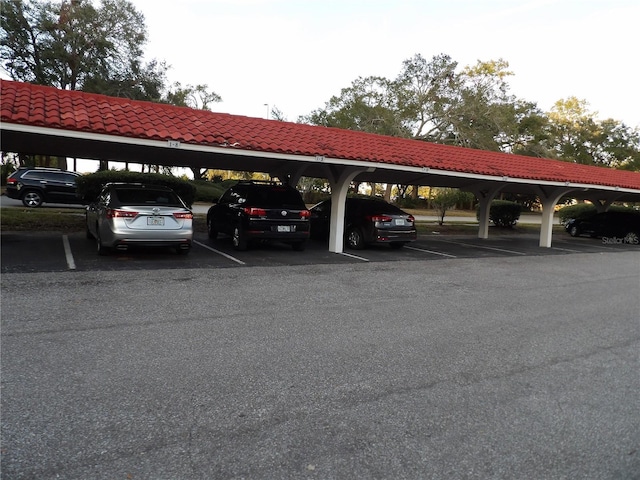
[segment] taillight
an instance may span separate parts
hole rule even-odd
[[[300,217],[304,219],[306,218],[310,218],[311,214],[309,210],[302,210],[300,213]]]
[[[415,221],[415,219],[413,215],[409,215],[407,219],[408,221],[409,222],[414,223]]]
[[[392,217],[384,215],[372,215],[367,217],[367,218],[373,222],[390,222],[392,221]]]
[[[244,211],[248,216],[253,217],[263,217],[267,215],[267,213],[265,209],[252,207],[246,207],[245,206]]]
[[[193,214],[190,212],[174,212],[173,215],[176,219],[193,219]]]
[[[107,209],[105,213],[107,218],[109,219],[116,218],[133,218],[137,216],[139,212],[125,210],[113,209]]]
[[[9,185],[14,185],[18,183],[18,180],[15,178],[7,178],[6,183]]]

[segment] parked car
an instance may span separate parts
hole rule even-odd
[[[303,251],[309,238],[310,224],[309,219],[310,213],[305,204],[300,193],[294,188],[288,185],[276,182],[240,181],[222,194],[218,202],[209,209],[207,215],[208,236],[212,239],[216,239],[219,233],[231,236],[234,248],[238,250],[246,250],[252,241],[280,241],[291,245],[294,250]]]
[[[570,235],[574,237],[585,234],[595,237],[606,237],[623,239],[625,243],[637,244],[640,243],[640,213],[616,211],[600,212],[587,218],[575,219],[571,219],[566,222],[565,228]]]
[[[354,249],[361,249],[370,244],[383,243],[388,244],[393,248],[400,248],[417,238],[417,234],[414,217],[399,208],[380,199],[374,198],[348,197],[346,201],[345,224],[345,243],[347,247]],[[314,237],[327,237],[329,233],[331,206],[331,200],[325,200],[311,208],[311,227]]]
[[[126,183],[109,183],[103,187],[96,201],[88,205],[86,212],[86,220],[87,238],[95,238],[98,253],[102,255],[107,254],[111,249],[126,250],[132,246],[175,247],[177,253],[186,254],[191,250],[193,233],[193,214],[178,195],[171,189],[163,186]]]
[[[7,178],[6,193],[9,198],[20,199],[25,206],[31,208],[40,207],[44,202],[53,203],[78,204],[82,203],[76,192],[76,180],[80,175],[74,172],[50,168],[34,168],[20,167]]]

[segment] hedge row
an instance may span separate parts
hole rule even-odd
[[[77,192],[84,202],[89,203],[96,200],[102,188],[105,184],[114,182],[137,183],[152,185],[160,185],[172,188],[183,200],[189,207],[194,203],[196,195],[196,188],[191,182],[173,176],[161,174],[111,170],[109,171],[102,171],[82,176],[77,179]]]
[[[561,222],[564,223],[570,219],[586,219],[596,214],[597,212],[595,205],[588,203],[578,203],[578,204],[566,206],[562,208],[558,211],[558,215]],[[631,212],[638,213],[635,209],[628,207],[613,205],[609,207],[607,211],[616,211]]]

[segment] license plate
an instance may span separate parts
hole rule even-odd
[[[290,232],[291,230],[291,226],[287,225],[281,225],[277,226],[277,231],[280,232]]]
[[[149,225],[158,226],[162,226],[165,224],[164,221],[164,217],[148,217],[147,220],[147,224]]]
[[[405,225],[405,223],[404,219],[395,219],[395,225],[401,226]]]

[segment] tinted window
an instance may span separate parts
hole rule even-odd
[[[275,187],[263,187],[252,189],[249,193],[247,200],[250,205],[258,205],[262,207],[269,208],[289,207],[292,208],[306,208],[299,193],[297,190],[283,186],[277,186]]]
[[[399,208],[395,206],[382,201],[370,200],[356,200],[354,203],[355,210],[362,213],[367,214],[402,214],[403,212]]]
[[[45,172],[39,171],[34,171],[27,171],[23,176],[23,178],[30,179],[34,179],[36,180],[41,179],[45,179]]]
[[[116,189],[115,192],[119,201],[123,205],[141,205],[150,204],[172,206],[181,206],[179,199],[175,193],[171,191],[144,189]]]

